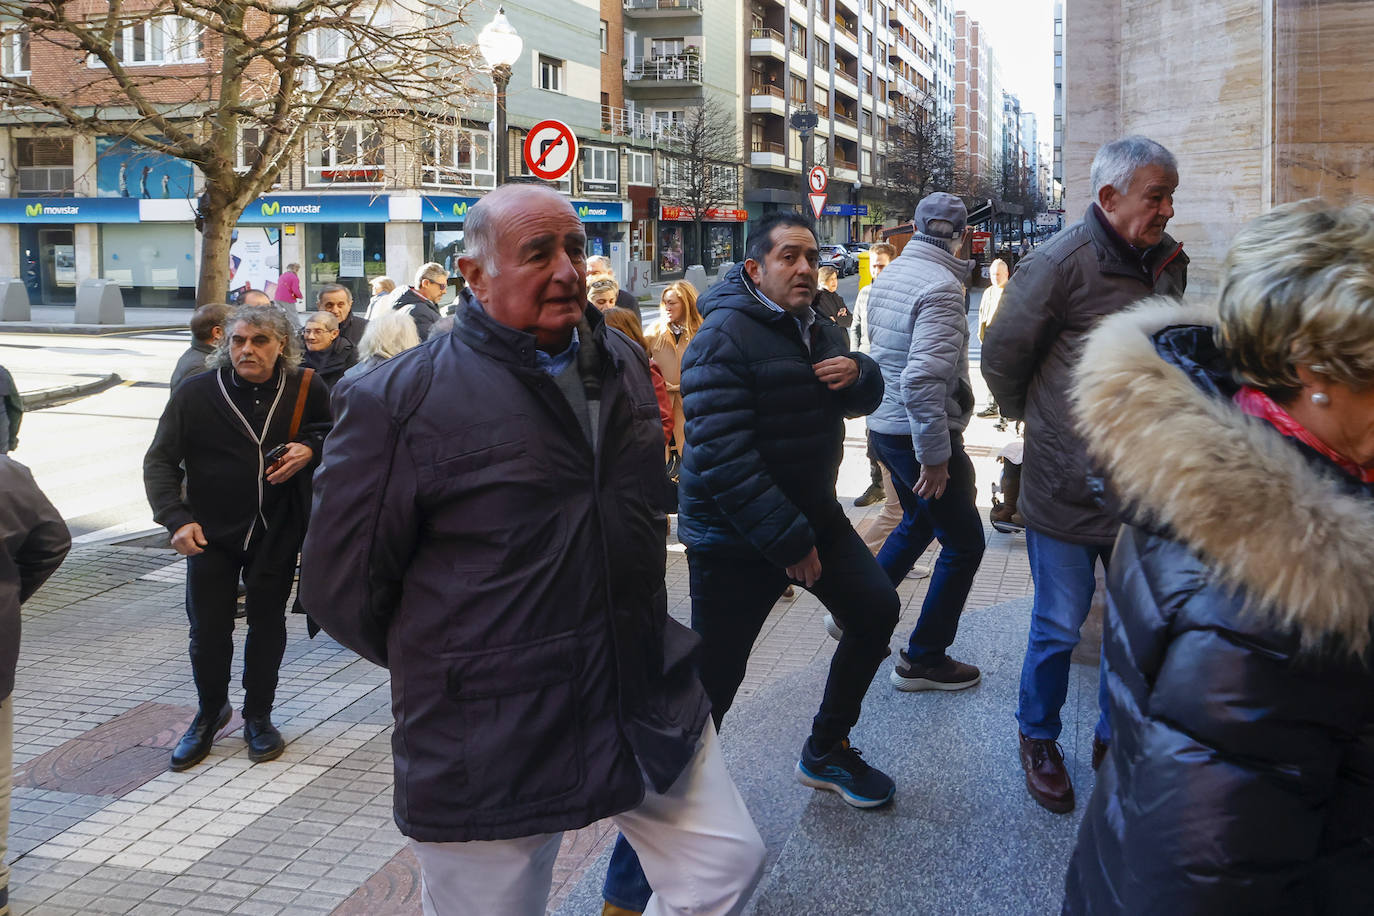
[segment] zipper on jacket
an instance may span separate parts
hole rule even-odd
[[[254,433],[252,427],[231,399],[224,384],[222,374],[217,372],[216,376],[222,395],[233,412],[243,425],[248,435],[256,443],[257,461],[259,469],[257,476],[257,509],[246,535],[241,549],[246,551],[259,519],[263,521],[264,529],[268,527],[266,520],[262,513],[264,497],[264,482],[265,470],[262,446],[268,433],[273,416],[285,389],[286,369],[283,367],[276,394],[264,424],[262,435]]]
[[[1154,272],[1153,277],[1154,284],[1157,284],[1160,277],[1169,264],[1172,263],[1183,250],[1183,244],[1179,243],[1172,253],[1164,260]]]

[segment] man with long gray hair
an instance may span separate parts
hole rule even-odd
[[[144,462],[145,487],[155,520],[169,529],[172,547],[187,558],[187,613],[190,623],[190,656],[200,710],[172,754],[171,769],[184,770],[202,761],[230,717],[229,689],[237,584],[242,573],[248,633],[245,643],[243,716],[250,760],[261,762],[281,755],[285,743],[270,718],[286,637],[285,611],[311,500],[311,476],[331,424],[328,389],[317,375],[300,371],[301,354],[285,315],[276,307],[241,307],[226,319],[225,338],[206,363],[212,371],[190,377],[172,393]]]
[[[1142,136],[1129,136],[1102,146],[1090,167],[1094,198],[1083,218],[1025,257],[1003,293],[995,322],[988,327],[982,346],[982,372],[1004,418],[1025,421],[1025,449],[1018,508],[1024,518],[1034,594],[1029,640],[1021,676],[1018,711],[1020,754],[1029,793],[1046,809],[1062,814],[1074,809],[1074,791],[1057,740],[1061,731],[1060,711],[1067,696],[1070,659],[1095,591],[1095,564],[1108,564],[1120,521],[1101,507],[1098,488],[1092,485],[1086,450],[1072,422],[1069,391],[1084,339],[1098,321],[1152,294],[1183,295],[1188,259],[1179,244],[1165,233],[1178,180],[1177,160],[1165,147]],[[1091,752],[1094,769],[1105,754],[1110,737],[1104,692]]]

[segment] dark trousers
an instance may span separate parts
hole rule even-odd
[[[233,651],[233,640],[238,582],[241,573],[246,588],[245,610],[248,629],[244,653],[244,717],[266,715],[271,711],[286,642],[285,608],[294,579],[297,551],[285,549],[279,542],[275,547],[257,535],[244,551],[211,542],[203,553],[187,558],[186,606],[190,625],[190,658],[201,709],[213,715],[227,702]]]
[[[903,517],[877,554],[877,561],[894,585],[903,579],[934,538],[942,544],[918,621],[909,639],[907,654],[912,663],[931,665],[939,663],[954,640],[961,615],[986,547],[982,519],[977,509],[975,473],[959,433],[951,433],[951,456],[948,462],[949,479],[944,494],[938,499],[922,499],[913,492],[921,471],[910,437],[871,432],[870,439],[880,461],[888,468],[903,509]]]
[[[862,701],[878,668],[889,653],[889,641],[899,618],[900,604],[894,588],[857,533],[843,520],[820,535],[817,547],[822,572],[812,591],[844,630],[832,659],[823,697],[811,731],[816,744],[824,751],[847,736],[860,715]],[[693,629],[704,638],[698,652],[700,678],[712,704],[712,716],[718,730],[743,680],[750,652],[774,605],[791,582],[784,571],[756,555],[739,556],[692,551],[688,555]],[[642,912],[651,892],[631,846],[620,836],[612,853],[602,898],[623,908]]]

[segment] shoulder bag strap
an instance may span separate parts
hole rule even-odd
[[[302,371],[300,384],[292,415],[287,441],[294,441],[298,433],[302,419],[309,389],[314,375],[314,369],[306,368]]]

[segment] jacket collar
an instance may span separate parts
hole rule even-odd
[[[489,357],[522,369],[538,371],[536,338],[531,334],[502,324],[491,317],[469,289],[465,288],[459,293],[459,303],[453,332],[467,345]],[[586,371],[603,358],[609,358],[618,369],[620,361],[614,352],[605,346],[605,320],[596,308],[588,304],[578,325],[579,339],[578,359],[579,367]]]
[[[917,233],[909,241],[899,256],[928,261],[948,269],[957,281],[966,285],[971,277],[975,264],[973,260],[966,261],[955,257],[946,246],[947,241]]]
[[[786,319],[791,320],[791,316],[779,306],[769,303],[745,272],[743,262],[735,266],[706,291],[698,302],[698,308],[703,317],[718,308],[727,308],[743,312],[761,322],[774,322]]]
[[[1144,524],[1162,528],[1199,555],[1226,585],[1245,589],[1248,612],[1300,633],[1305,647],[1314,648],[1332,639],[1360,654],[1369,646],[1374,605],[1374,518],[1369,491],[1266,423],[1244,414],[1231,399],[1237,387],[1212,339],[1217,323],[1215,308],[1183,304],[1160,297],[1103,320],[1087,339],[1073,391],[1077,421],[1090,453],[1106,471],[1113,486]]]
[[[1178,259],[1185,265],[1189,260],[1182,250],[1182,245],[1165,232],[1159,244],[1143,250],[1130,245],[1115,229],[1097,204],[1093,202],[1089,204],[1083,220],[1094,242],[1100,270],[1104,273],[1131,277],[1145,283],[1152,289],[1158,276],[1171,261]]]

